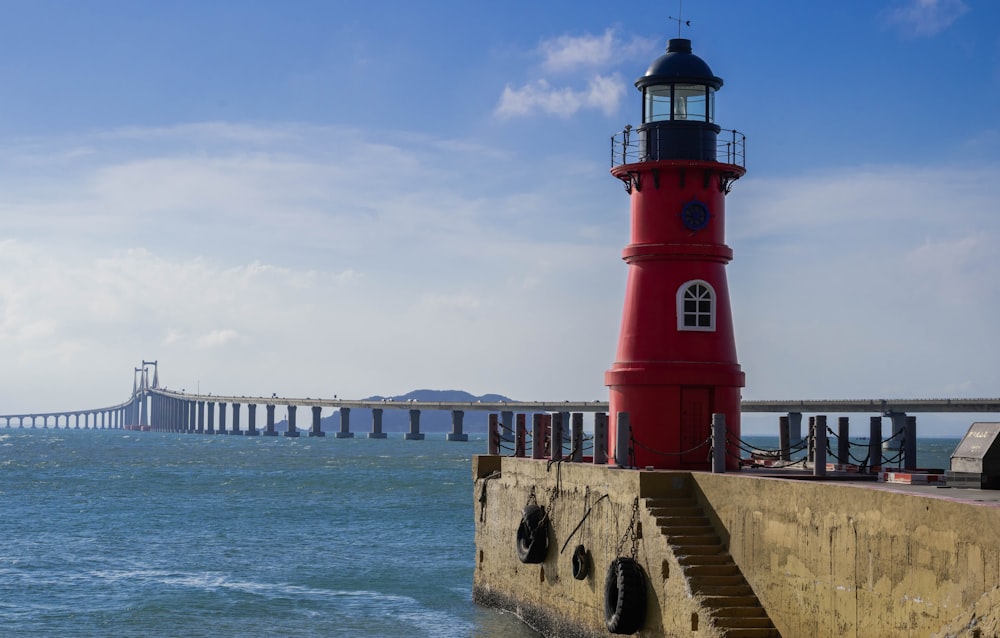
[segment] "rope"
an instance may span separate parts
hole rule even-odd
[[[479,499],[481,508],[480,511],[480,522],[485,522],[486,516],[485,518],[487,498],[487,486],[489,481],[501,477],[501,472],[498,470],[495,471],[483,478],[483,481]]]
[[[641,443],[630,433],[630,442],[637,445],[647,451],[656,454],[667,456],[682,456],[693,452],[711,443],[711,437],[708,438],[703,442],[688,450],[677,452],[665,452],[651,448]],[[634,456],[633,451],[630,445],[630,456]]]
[[[598,503],[603,500],[609,498],[608,493],[599,498],[591,505],[588,508],[579,522],[573,530],[568,536],[563,546],[560,551],[560,555],[565,550],[573,536],[582,526],[584,522],[589,516]],[[589,493],[589,486],[588,491]]]

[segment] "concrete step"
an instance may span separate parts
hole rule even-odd
[[[690,583],[694,592],[707,597],[738,597],[749,596],[757,600],[751,588],[744,582],[743,584],[731,585],[733,584],[719,585],[707,585],[700,587],[696,587],[694,583]]]
[[[718,552],[720,553],[696,554],[678,555],[677,558],[680,565],[686,569],[700,566],[735,565],[731,556],[726,552]]]
[[[679,558],[683,557],[685,558],[696,555],[701,556],[722,554],[731,559],[729,555],[721,545],[696,545],[674,546],[674,552]]]
[[[767,617],[766,610],[758,603],[753,605],[714,608],[712,613],[715,618],[733,618],[737,617],[741,618],[750,617]]]
[[[721,541],[716,534],[700,536],[687,536],[667,534],[669,544],[678,547],[699,546],[712,545],[722,548]]]
[[[664,515],[655,517],[657,526],[661,528],[678,527],[701,527],[709,524],[707,518],[703,516],[680,516]]]
[[[760,607],[760,603],[754,594],[749,594],[736,596],[726,595],[716,595],[708,594],[703,600],[703,605],[712,609],[729,609],[739,607]]]
[[[732,561],[710,564],[700,564],[686,565],[682,563],[683,572],[686,577],[690,578],[694,578],[710,576],[722,576],[743,578],[742,574],[738,567]]]
[[[717,534],[713,526],[707,525],[657,525],[665,534],[672,536],[690,536],[713,535]]]
[[[688,580],[691,585],[692,589],[701,590],[707,587],[720,586],[734,586],[747,585],[744,577],[739,573],[734,575],[723,575],[687,576]]]
[[[699,506],[693,503],[685,506],[659,507],[654,507],[648,508],[649,513],[656,517],[665,516],[691,516],[704,517],[704,510]]]

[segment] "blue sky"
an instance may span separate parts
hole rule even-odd
[[[131,368],[142,359],[159,359],[164,385],[219,393],[357,397],[431,387],[502,393],[520,399],[604,399],[603,374],[614,358],[626,271],[619,257],[628,237],[628,196],[609,172],[610,135],[639,120],[639,96],[633,84],[676,32],[677,3],[517,2],[145,2],[4,1],[0,36],[0,412],[79,408],[122,401],[131,388]],[[747,134],[748,172],[727,199],[728,241],[737,255],[728,270],[747,399],[1000,396],[999,278],[995,247],[1000,238],[1000,6],[991,0],[864,0],[833,2],[688,0],[682,7],[694,48],[726,82],[718,96],[717,121]]]

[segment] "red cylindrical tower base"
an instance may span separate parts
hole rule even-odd
[[[618,437],[617,413],[629,413],[631,430],[629,465],[666,469],[711,470],[711,425],[713,413],[725,414],[728,434],[727,469],[739,469],[740,401],[745,378],[737,362],[732,317],[725,268],[733,253],[724,242],[725,194],[728,184],[744,172],[740,166],[701,160],[657,160],[619,166],[611,171],[630,186],[632,210],[631,241],[622,254],[629,268],[621,330],[616,359],[604,380],[610,391],[609,457],[613,459]]]

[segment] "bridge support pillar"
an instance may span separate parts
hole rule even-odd
[[[321,406],[312,406],[312,420],[311,429],[308,435],[310,437],[323,437],[327,434],[321,430]]]
[[[468,435],[463,432],[464,411],[460,410],[452,410],[452,432],[446,435],[446,440],[451,441],[468,441]]]
[[[789,442],[791,446],[795,446],[802,442],[802,413],[798,412],[789,412],[787,415],[789,423]]]
[[[241,404],[233,403],[232,406],[232,427],[231,434],[236,435],[242,435],[243,433],[240,428],[240,412]]]
[[[226,411],[227,405],[225,402],[221,402],[218,404],[219,408],[219,425],[218,434],[223,435],[228,434],[226,427]]]
[[[248,404],[248,428],[244,436],[256,436],[259,434],[256,428],[256,414],[257,404]]]
[[[373,408],[372,413],[372,431],[368,434],[368,438],[375,439],[384,439],[388,437],[382,430],[383,408]]]
[[[500,420],[502,428],[501,433],[501,440],[514,441],[514,415],[513,411],[501,411],[500,416]]]
[[[198,412],[197,417],[197,428],[196,432],[199,434],[203,434],[205,430],[205,401],[197,401],[197,408]]]
[[[420,410],[416,409],[411,409],[409,412],[409,431],[405,435],[405,440],[422,440],[425,438],[424,434],[420,432]]]
[[[207,423],[206,434],[215,434],[215,420],[216,402],[207,402]]]
[[[902,449],[902,441],[905,435],[906,414],[901,412],[890,412],[888,415],[891,421],[891,438],[883,443],[883,450],[888,451],[898,451]]]
[[[288,413],[288,429],[283,436],[295,438],[301,436],[296,427],[296,417],[297,405],[287,405]]]
[[[263,434],[265,436],[277,436],[277,432],[275,430],[275,405],[269,404],[264,407],[266,407],[266,425]]]
[[[340,426],[339,430],[336,434],[336,438],[354,438],[354,433],[350,431],[350,408],[346,407],[341,407],[339,410],[339,416]]]

